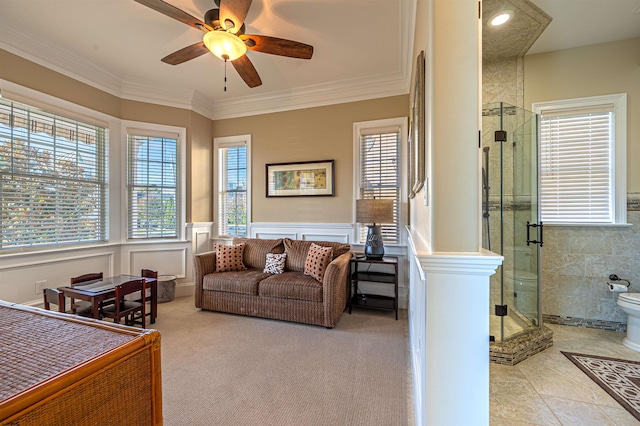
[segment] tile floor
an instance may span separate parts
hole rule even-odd
[[[512,367],[503,365],[491,364],[490,371],[490,414],[492,426],[553,425],[605,426],[610,425],[640,425],[638,421],[587,376],[570,362],[560,351],[566,351],[640,361],[640,354],[621,345],[625,333],[550,324],[545,324],[554,331],[552,347]]]

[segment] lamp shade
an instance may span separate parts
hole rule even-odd
[[[394,219],[394,213],[393,209],[394,205],[394,200],[388,199],[360,199],[356,201],[356,221],[359,223],[393,223]]]
[[[243,41],[235,35],[225,31],[215,30],[204,33],[203,40],[206,47],[216,56],[221,59],[232,61],[244,55],[247,49]]]

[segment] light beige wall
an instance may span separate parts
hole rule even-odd
[[[187,199],[186,222],[213,221],[211,192],[212,178],[212,141],[211,120],[198,114],[188,110],[122,99],[7,52],[0,49],[0,78],[79,105],[122,119],[186,127],[187,131]],[[197,158],[192,159],[192,154],[197,154]]]
[[[525,56],[525,108],[531,109],[531,103],[619,93],[627,93],[627,159],[627,188],[628,192],[640,192],[640,167],[637,167],[640,155],[640,84],[640,38],[626,40],[532,55]]]
[[[191,121],[187,131],[187,188],[191,188],[187,192],[187,210],[186,214],[190,222],[204,222],[213,221],[213,141],[212,120],[191,111]]]
[[[408,116],[408,95],[378,99],[233,119],[217,120],[213,122],[213,136],[217,137],[252,134],[252,222],[344,223],[351,223],[353,219],[353,122]],[[335,159],[335,197],[303,197],[267,198],[265,192],[265,164],[273,163],[328,160]]]
[[[74,103],[119,118],[120,108],[120,99],[117,97],[61,74],[0,49],[0,78]]]

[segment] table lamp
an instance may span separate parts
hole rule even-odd
[[[356,200],[356,222],[361,223],[368,224],[368,230],[365,248],[365,255],[367,259],[381,259],[384,255],[384,250],[380,224],[383,223],[393,223],[394,215],[393,209],[394,201],[391,199],[377,199],[362,199]]]

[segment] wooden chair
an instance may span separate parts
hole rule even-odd
[[[51,303],[58,306],[58,311],[64,313],[71,313],[86,317],[91,317],[91,306],[87,306],[77,307],[66,312],[66,306],[64,294],[62,291],[52,288],[43,288],[44,309],[51,310]]]
[[[148,269],[142,269],[141,272],[141,276],[145,278],[153,278],[157,279],[158,277],[158,273],[156,270]],[[148,287],[145,293],[145,303],[151,303],[151,289],[149,288]],[[150,308],[146,311],[146,315],[151,316],[151,308],[149,307]],[[141,302],[141,299],[136,301]]]
[[[103,272],[97,273],[90,273],[75,277],[71,277],[70,280],[71,285],[84,282],[103,279]],[[83,301],[76,302],[75,299],[71,298],[71,310],[74,314],[78,309],[83,309],[87,308],[91,309],[91,305],[87,302]],[[111,301],[106,301],[102,303],[110,302]]]
[[[97,273],[90,273],[82,275],[77,277],[72,277],[70,280],[72,285],[73,284],[95,280],[102,280],[103,278],[103,274],[104,273],[101,272]]]
[[[139,321],[143,329],[146,328],[146,303],[137,301],[144,299],[146,288],[145,279],[136,279],[120,284],[115,287],[115,296],[113,305],[101,306],[100,311],[102,317],[112,318],[115,323],[120,323],[123,318],[126,325],[133,325]],[[139,297],[135,300],[129,300],[125,299],[125,295],[132,295],[139,292]],[[139,317],[135,315],[139,313]]]

